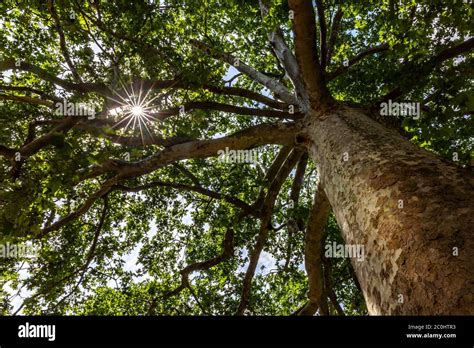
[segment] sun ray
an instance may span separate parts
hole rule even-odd
[[[150,98],[153,87],[149,88],[145,91],[143,88],[143,81],[141,81],[137,91],[134,83],[130,83],[128,87],[120,80],[120,91],[112,90],[112,94],[117,97],[108,97],[119,106],[111,110],[114,115],[116,121],[112,127],[113,128],[119,127],[123,130],[123,134],[130,130],[133,132],[136,130],[140,132],[140,136],[142,140],[143,145],[145,145],[145,137],[153,139],[152,125],[161,120],[153,115],[158,109],[156,103],[152,103],[164,96],[160,93]],[[120,117],[119,121],[116,117]]]

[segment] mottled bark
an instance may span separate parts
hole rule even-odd
[[[307,124],[304,132],[296,139],[306,144],[314,161],[318,165],[322,183],[341,229],[346,243],[364,246],[364,261],[351,260],[365,297],[370,314],[415,314],[424,315],[447,314],[474,314],[474,244],[472,236],[474,191],[474,176],[472,170],[457,166],[409,142],[394,132],[377,123],[360,111],[345,107],[340,107],[323,116],[315,115]]]
[[[316,192],[307,227],[305,239],[305,262],[304,262],[309,284],[308,299],[308,303],[301,311],[299,315],[314,315],[319,308],[319,315],[329,315],[326,288],[323,270],[323,258],[324,242],[326,238],[325,228],[330,210],[330,206],[321,184],[319,184]]]

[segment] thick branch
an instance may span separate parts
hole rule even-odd
[[[269,41],[276,56],[284,68],[288,76],[292,82],[295,88],[298,97],[304,102],[299,106],[304,110],[308,97],[301,78],[296,58],[287,45],[284,39],[283,34],[280,28],[276,27],[272,32],[268,34]],[[264,0],[259,0],[259,4],[263,20],[268,15],[268,7]]]
[[[177,161],[193,158],[203,158],[216,156],[218,151],[227,148],[235,150],[246,149],[267,144],[292,144],[294,140],[294,135],[297,128],[292,124],[285,123],[276,125],[270,124],[264,124],[248,128],[232,135],[216,139],[192,141],[171,146],[155,154],[137,162],[127,162],[114,160],[110,160],[98,167],[93,168],[91,172],[84,178],[91,178],[109,172],[114,172],[120,175],[121,178],[129,178],[149,173],[155,170]]]
[[[295,53],[301,75],[307,91],[312,108],[324,107],[330,97],[324,82],[324,76],[318,58],[316,44],[316,27],[314,11],[311,1],[303,0],[288,0],[289,6],[294,13],[293,26],[295,49]]]
[[[3,156],[4,155],[12,160],[12,164],[11,175],[14,180],[20,175],[20,170],[25,158],[34,154],[41,150],[43,148],[51,144],[57,136],[61,133],[65,133],[73,127],[79,121],[79,117],[67,117],[60,122],[57,126],[44,135],[40,137],[30,141],[31,131],[29,135],[26,143],[19,149],[13,151],[20,153],[20,158],[15,158],[13,161],[13,157],[8,151],[4,151],[0,152]],[[1,146],[5,149],[9,149],[4,146]]]
[[[105,84],[101,83],[74,83],[60,78],[37,66],[29,63],[21,61],[19,66],[16,65],[16,61],[10,58],[0,61],[0,71],[12,70],[13,69],[30,72],[34,74],[40,78],[44,80],[55,84],[69,91],[76,91],[85,93],[90,92],[96,92],[103,95],[110,95],[108,89]]]
[[[8,100],[35,105],[40,105],[45,106],[51,108],[54,106],[54,103],[50,101],[41,99],[39,98],[35,98],[27,96],[18,96],[14,95],[0,94],[0,100]]]
[[[323,254],[325,235],[325,229],[330,209],[330,205],[320,183],[319,183],[310,215],[306,232],[305,247],[305,268],[308,275],[309,287],[308,297],[309,301],[305,307],[300,313],[300,315],[314,315],[318,308],[320,315],[329,315],[324,281],[323,264],[322,258]]]
[[[113,177],[102,184],[101,188],[88,197],[84,203],[78,209],[55,222],[49,226],[44,228],[34,237],[40,239],[38,238],[43,238],[53,231],[57,230],[86,213],[98,199],[106,196],[119,181],[117,177]]]
[[[273,143],[279,144],[284,143],[292,143],[296,129],[295,131],[294,125],[283,124],[279,125],[261,125],[250,128],[230,136],[217,139],[209,140],[195,141],[172,146],[154,155],[137,162],[128,162],[113,160],[109,160],[101,166],[94,168],[90,174],[85,176],[83,179],[90,178],[109,172],[114,172],[116,175],[104,182],[100,188],[95,192],[75,211],[42,230],[36,237],[41,238],[45,236],[52,231],[57,230],[86,213],[94,203],[98,199],[109,193],[114,187],[127,178],[137,177],[154,171],[180,160],[192,158],[203,158],[217,155],[217,151],[228,147],[234,149],[243,149],[266,144]]]
[[[308,161],[308,154],[309,153],[305,152],[298,163],[295,175],[291,189],[290,194],[290,199],[292,203],[294,208],[297,208],[298,206],[300,194],[304,180],[304,177]],[[287,221],[288,239],[287,249],[286,256],[286,260],[283,269],[287,270],[289,266],[292,254],[292,243],[293,235],[299,231],[303,229],[304,223],[302,218],[295,218],[295,216],[290,216]]]
[[[32,93],[39,95],[43,99],[47,99],[55,102],[59,102],[62,100],[61,99],[55,96],[46,93],[37,89],[29,87],[21,86],[0,85],[0,90],[11,91],[29,92]]]
[[[184,112],[188,112],[194,110],[212,110],[251,116],[269,117],[283,119],[297,119],[303,116],[299,113],[291,114],[287,112],[276,110],[266,109],[260,109],[236,106],[212,101],[195,101],[191,102],[188,102],[178,107],[171,108],[167,110],[163,110],[153,114],[151,116],[160,120],[161,121],[171,116],[178,115],[180,114],[180,110],[184,107]]]
[[[304,181],[304,177],[308,161],[308,154],[309,153],[305,152],[302,157],[298,164],[291,190],[290,195],[291,200],[292,200],[296,205],[299,200],[301,189]]]
[[[235,87],[219,87],[211,85],[206,84],[201,87],[213,93],[218,94],[232,96],[237,96],[246,98],[263,104],[276,109],[287,109],[288,105],[257,93],[243,88]]]
[[[333,306],[339,316],[345,316],[345,314],[339,303],[337,299],[337,297],[333,289],[328,287],[328,295],[331,301],[332,306]]]
[[[242,62],[232,55],[227,53],[217,53],[212,48],[201,42],[192,39],[191,43],[205,53],[214,58],[222,60],[235,67],[239,71],[243,73],[255,81],[266,87],[270,90],[279,98],[283,101],[289,104],[298,105],[298,102],[294,95],[291,94],[287,88],[276,80],[271,78],[264,74],[252,68],[248,65]]]

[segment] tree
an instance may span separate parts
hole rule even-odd
[[[473,98],[470,89],[474,40],[468,23],[473,10],[470,4],[426,1],[364,1],[358,2],[294,0],[226,1],[122,1],[50,0],[0,4],[1,14],[2,127],[0,134],[1,176],[1,232],[4,243],[30,243],[38,258],[17,257],[2,260],[4,313],[172,314],[316,314],[473,314],[473,239],[468,237],[473,224],[472,119]],[[328,252],[332,244],[363,251],[360,258],[340,259]],[[23,287],[29,290],[19,309],[12,310],[12,295]],[[131,254],[139,260],[136,270],[123,263]]]

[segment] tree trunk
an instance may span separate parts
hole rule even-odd
[[[321,116],[314,116],[296,140],[305,143],[320,171],[321,180],[347,244],[364,247],[364,261],[351,260],[363,291],[370,314],[435,315],[474,314],[474,245],[472,236],[474,191],[474,176],[472,170],[457,166],[413,144],[365,115],[362,111],[346,107],[338,107]]]

